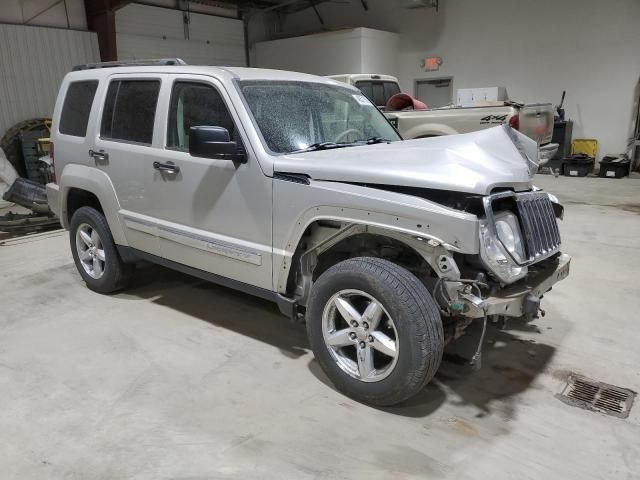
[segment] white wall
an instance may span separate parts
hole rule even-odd
[[[31,25],[86,30],[87,28],[85,9],[83,0],[0,0],[0,23],[26,24]]]
[[[244,32],[242,20],[194,13],[189,13],[189,23],[186,33],[182,11],[137,4],[131,4],[116,11],[116,24],[118,59],[172,58],[179,57],[192,64],[239,66],[245,65]]]
[[[5,131],[18,122],[37,117],[51,117],[61,80],[74,65],[99,61],[97,37],[95,33],[52,28],[0,24],[0,136],[4,135]]]
[[[440,10],[437,14],[434,9],[402,9],[403,0],[368,0],[369,11],[365,12],[359,2],[321,4],[318,8],[327,26],[333,28],[365,26],[399,33],[398,66],[397,74],[405,91],[414,93],[414,79],[452,75],[455,89],[488,86],[506,86],[511,99],[527,102],[559,102],[562,90],[567,90],[566,108],[568,116],[575,121],[574,136],[599,139],[601,154],[624,151],[631,128],[633,94],[640,77],[640,0],[440,0]],[[298,35],[319,30],[314,11],[306,10],[287,17],[282,29],[289,35]],[[427,73],[420,69],[420,60],[429,55],[440,55],[444,62],[439,72]]]
[[[397,48],[398,36],[392,33],[363,28],[356,28],[256,43],[254,47],[255,57],[252,66],[297,71],[320,75],[327,75],[349,73],[363,73],[396,70],[398,64],[394,52]]]
[[[398,49],[399,35],[389,32],[378,30],[363,28],[362,30],[362,63],[360,72],[342,72],[345,73],[364,73],[393,72],[397,70],[398,66],[398,60],[396,54]]]

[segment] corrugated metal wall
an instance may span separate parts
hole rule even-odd
[[[99,53],[96,33],[39,27],[0,24],[0,137],[10,127],[21,121],[36,117],[46,117],[51,116],[61,81],[65,74],[76,64],[99,61]]]
[[[242,20],[193,13],[189,13],[186,28],[183,18],[183,12],[169,9],[137,4],[131,4],[116,11],[116,22],[118,59],[166,58],[179,57],[191,64],[238,66],[245,66],[244,32]]]

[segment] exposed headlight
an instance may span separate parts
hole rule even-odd
[[[519,265],[511,258],[509,254],[519,261],[525,260],[525,252],[517,218],[509,212],[501,212],[495,216],[497,238],[493,233],[486,222],[481,223],[480,227],[481,259],[490,270],[502,283],[512,283],[527,275],[528,269]]]
[[[503,245],[511,255],[515,258],[517,262],[523,262],[525,259],[525,252],[521,234],[517,217],[509,212],[502,212],[494,216],[497,234]]]

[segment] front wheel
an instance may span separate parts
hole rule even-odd
[[[438,307],[423,284],[407,270],[387,260],[368,257],[360,257],[339,262],[322,274],[312,288],[307,313],[307,330],[311,347],[317,360],[325,373],[339,390],[352,398],[366,403],[383,406],[396,404],[416,394],[433,378],[441,361],[444,344],[443,329]]]

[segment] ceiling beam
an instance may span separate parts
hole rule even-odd
[[[115,19],[115,11],[131,3],[131,0],[84,0],[88,29],[97,33],[101,61],[113,61],[117,60],[117,49]]]
[[[269,7],[264,8],[260,10],[260,11],[264,13],[275,10],[283,8],[294,4],[299,3],[306,0],[285,0],[281,2],[280,2]]]

